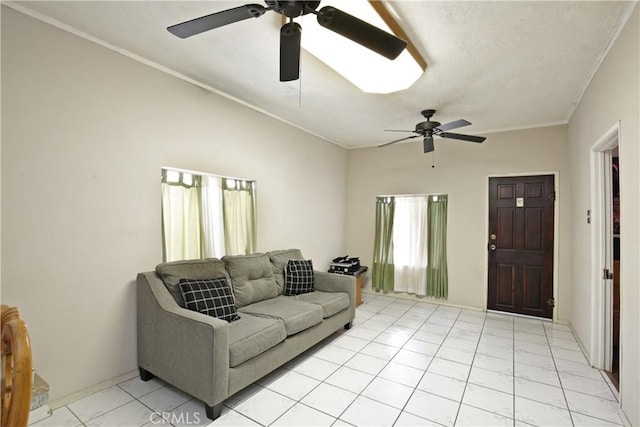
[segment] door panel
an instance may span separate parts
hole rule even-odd
[[[537,266],[524,266],[523,283],[523,308],[530,310],[537,310],[542,305],[541,296],[543,292],[541,288],[543,281],[543,269]]]
[[[504,249],[513,249],[514,247],[513,231],[514,227],[514,210],[509,208],[507,209],[498,209],[498,215],[497,234],[496,232],[498,247]]]
[[[525,211],[525,225],[524,250],[537,251],[543,250],[542,228],[543,224],[543,210],[539,208],[530,208]]]
[[[497,282],[498,293],[496,303],[501,306],[512,307],[513,297],[513,291],[514,273],[512,265],[502,264],[498,266],[498,273]]]
[[[552,318],[553,310],[553,261],[554,217],[554,175],[489,178],[489,247],[488,309],[510,312],[547,318]]]

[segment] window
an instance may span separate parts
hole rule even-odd
[[[179,260],[216,257],[220,258],[226,254],[231,255],[247,254],[255,251],[256,241],[255,212],[255,181],[250,180],[234,179],[196,172],[174,169],[162,168],[162,218],[163,258],[165,262]]]
[[[408,195],[410,196],[378,197],[376,205],[376,232],[374,248],[373,275],[373,286],[375,290],[402,292],[410,293],[421,296],[425,295],[440,298],[447,298],[448,288],[447,263],[446,259],[447,195]]]

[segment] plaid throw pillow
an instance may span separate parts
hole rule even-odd
[[[315,290],[314,285],[314,278],[312,262],[311,260],[288,260],[284,273],[285,278],[284,295],[288,296],[311,292]]]
[[[237,308],[232,290],[225,278],[218,278],[216,279],[180,279],[179,284],[181,292],[185,302],[185,308],[218,318],[231,322],[240,318],[237,314]]]

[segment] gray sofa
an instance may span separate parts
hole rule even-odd
[[[142,380],[147,381],[155,376],[204,402],[209,419],[216,419],[220,414],[224,400],[295,357],[343,327],[348,330],[355,315],[355,281],[353,277],[313,271],[315,291],[294,296],[284,296],[284,268],[289,259],[304,259],[298,249],[292,249],[242,256],[228,256],[223,258],[172,262],[158,265],[155,271],[137,274],[137,313],[138,363]],[[184,308],[184,301],[178,285],[180,279],[211,279],[225,277],[232,287],[240,319],[230,322]]]

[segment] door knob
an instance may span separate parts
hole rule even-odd
[[[494,244],[490,244],[489,247],[489,248],[491,251],[495,251],[497,248],[498,247]]]

